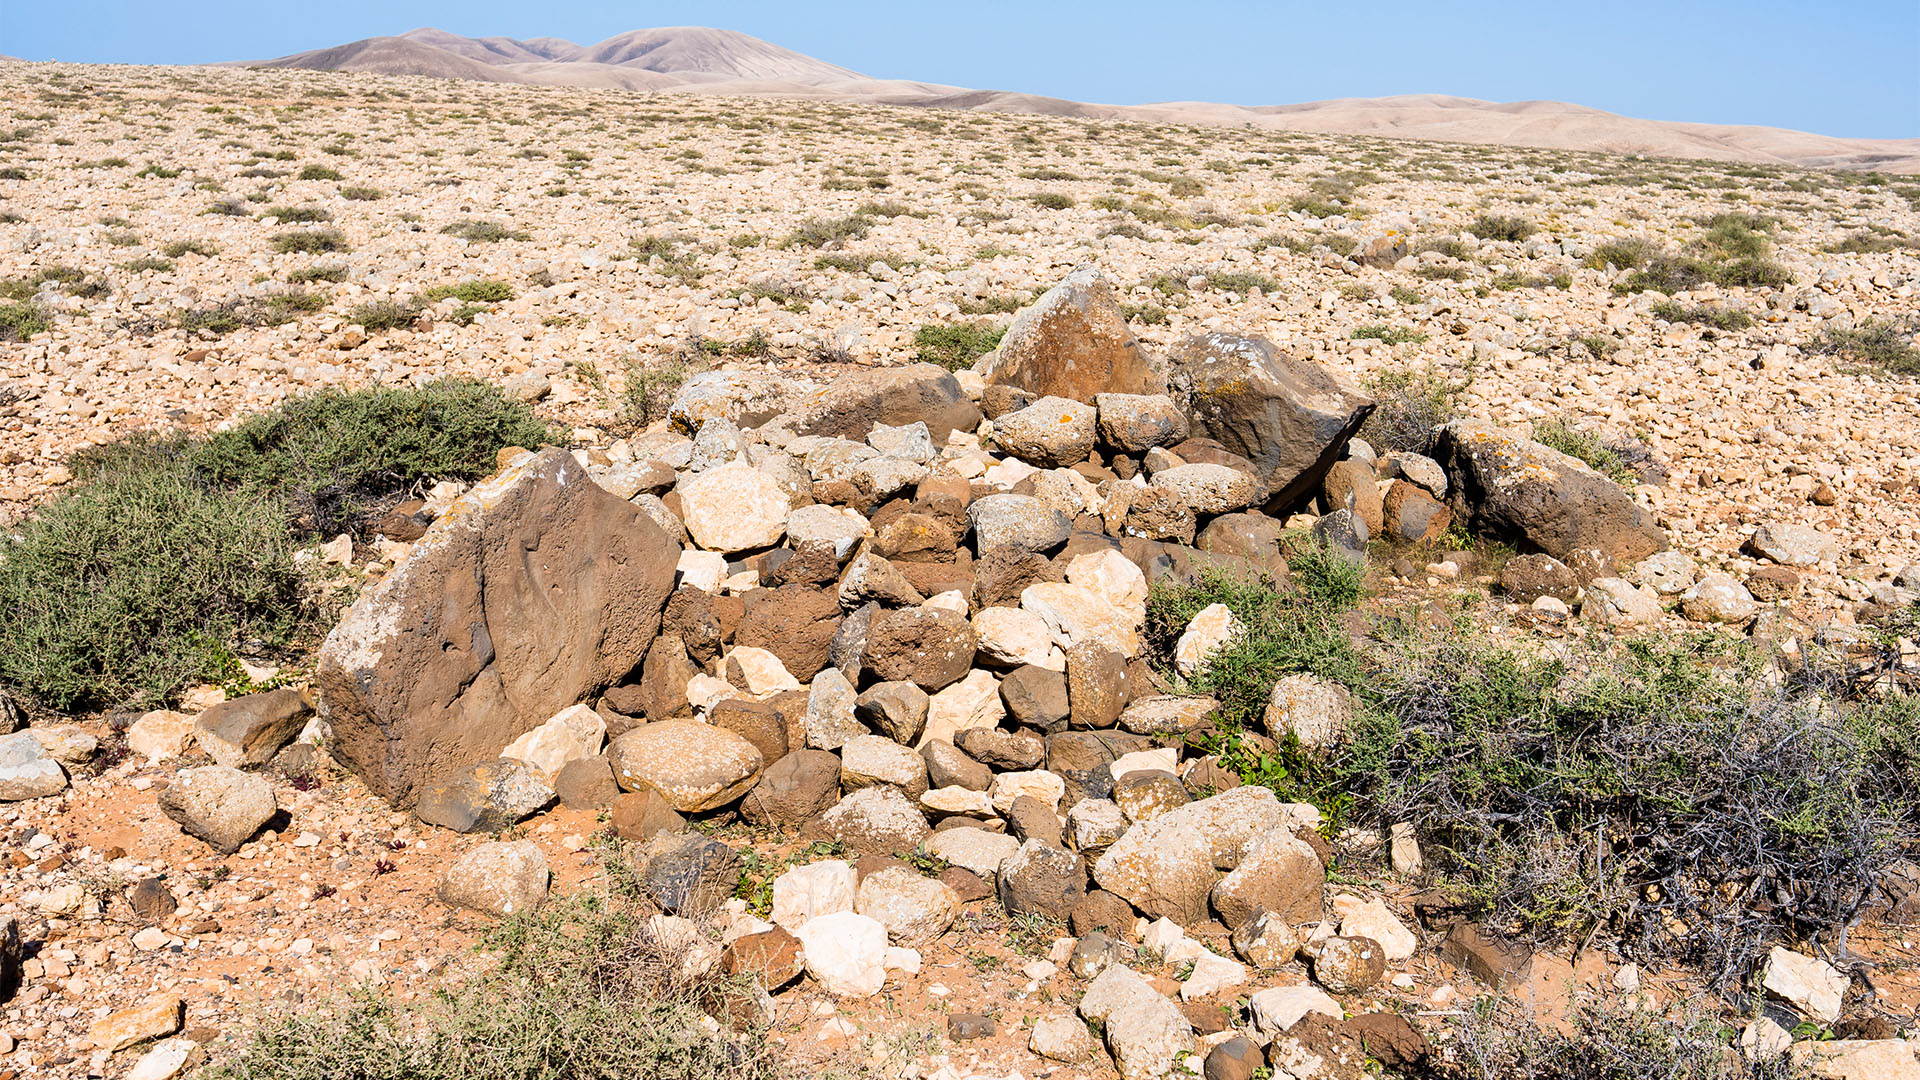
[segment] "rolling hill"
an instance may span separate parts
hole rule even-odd
[[[260,66],[655,92],[784,96],[925,107],[1248,127],[1327,134],[1368,136],[1920,174],[1920,139],[1847,139],[1771,127],[1649,121],[1557,101],[1494,102],[1435,94],[1343,99],[1276,106],[1253,106],[1187,101],[1128,106],[1086,103],[1045,96],[873,78],[735,31],[700,27],[667,27],[630,31],[584,47],[558,38],[466,37],[430,27],[247,64]]]

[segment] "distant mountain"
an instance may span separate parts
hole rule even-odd
[[[735,31],[693,26],[634,30],[585,47],[557,38],[467,37],[426,27],[395,37],[378,37],[246,65],[641,91],[780,96],[955,109],[1220,125],[1341,135],[1358,135],[1920,174],[1920,139],[1878,140],[1836,138],[1778,128],[1650,121],[1552,100],[1500,103],[1440,95],[1345,99],[1276,106],[1181,102],[1126,106],[1085,103],[1050,97],[869,77]]]

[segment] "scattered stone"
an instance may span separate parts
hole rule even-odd
[[[930,832],[925,818],[913,801],[897,788],[883,785],[854,791],[818,818],[820,826],[832,837],[855,851],[883,853],[910,853]]]
[[[699,918],[709,915],[728,900],[740,878],[742,863],[740,856],[726,845],[699,834],[686,835],[676,846],[651,854],[646,864],[643,877],[648,894],[669,914]]]
[[[1153,364],[1132,331],[1115,295],[1112,284],[1092,266],[1081,266],[1016,315],[996,350],[977,369],[988,384],[1006,384],[1040,395],[1052,395],[1085,402],[1102,393],[1154,394],[1164,388]]]
[[[1094,446],[1096,413],[1092,406],[1067,398],[1045,395],[1027,407],[1006,414],[993,421],[993,439],[1002,450],[1034,466],[1046,469],[1069,466],[1086,461]]]
[[[1321,750],[1337,745],[1343,738],[1355,712],[1352,695],[1343,685],[1315,676],[1302,674],[1286,676],[1276,681],[1263,715],[1263,722],[1269,733],[1275,740],[1284,740],[1291,735],[1307,750]]]
[[[1038,914],[1064,922],[1086,895],[1086,869],[1078,855],[1037,839],[1028,839],[999,866],[998,892],[1003,908],[1013,915]]]
[[[1765,523],[1758,526],[1746,546],[1753,554],[1784,566],[1813,566],[1834,560],[1838,553],[1838,546],[1833,538],[1811,527],[1787,523]]]
[[[617,781],[625,791],[647,788],[659,791],[681,813],[695,813],[730,804],[751,789],[761,773],[762,757],[755,745],[732,731],[695,721],[667,720],[632,729],[613,741],[607,753]]]
[[[547,861],[537,845],[530,841],[484,843],[465,854],[448,869],[438,884],[437,894],[444,903],[497,917],[504,917],[536,908],[547,896],[550,877]]]
[[[218,765],[180,771],[158,798],[159,807],[186,832],[228,855],[237,850],[279,811],[272,787],[263,777]]]
[[[89,1027],[87,1038],[91,1044],[110,1054],[144,1042],[172,1035],[181,1030],[184,1016],[184,1002],[180,997],[172,995],[157,995],[134,1007],[114,1012],[96,1021]]]
[[[854,910],[881,923],[886,929],[889,940],[895,944],[913,947],[929,944],[945,932],[959,914],[961,901],[956,891],[940,880],[924,877],[905,866],[893,866],[865,876],[859,883]]]
[[[1091,1063],[1101,1048],[1084,1021],[1071,1015],[1040,1019],[1034,1023],[1028,1046],[1032,1052],[1044,1058],[1072,1065],[1085,1065]]]
[[[204,711],[195,721],[195,735],[199,745],[219,765],[237,768],[265,764],[300,732],[313,712],[312,700],[303,692],[284,688],[263,693],[251,694],[221,702]]]
[[[1824,961],[1775,946],[1770,951],[1761,975],[1761,986],[1769,993],[1785,1001],[1808,1018],[1830,1026],[1838,1020],[1844,995],[1851,980]]]
[[[774,991],[797,979],[805,970],[801,944],[787,929],[777,927],[737,938],[724,949],[721,965],[726,975],[751,977],[766,991]]]
[[[505,758],[466,767],[419,792],[414,813],[423,821],[459,832],[499,832],[548,806],[556,796],[542,772],[522,761]]]
[[[826,991],[839,997],[864,998],[878,993],[886,980],[887,933],[883,924],[872,918],[850,910],[817,917],[802,925],[795,933],[801,944],[806,970]]]
[[[65,770],[47,751],[32,729],[0,736],[0,802],[20,801],[57,795],[66,789],[68,780]]]
[[[840,800],[841,763],[836,755],[823,750],[803,749],[791,752],[770,766],[742,800],[741,811],[748,821],[763,825],[801,826],[815,820]]]

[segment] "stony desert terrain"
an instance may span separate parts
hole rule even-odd
[[[1894,176],[1059,117],[271,70],[153,68],[0,63],[0,269],[16,334],[0,340],[0,520],[13,527],[72,483],[71,454],[142,431],[218,430],[306,390],[472,376],[504,387],[571,432],[573,447],[602,470],[667,436],[646,405],[703,369],[777,373],[797,386],[934,357],[926,327],[998,327],[1081,266],[1105,276],[1149,354],[1209,331],[1254,335],[1366,387],[1412,373],[1456,386],[1463,416],[1521,434],[1552,423],[1637,452],[1629,493],[1679,553],[1743,581],[1776,568],[1750,550],[1757,527],[1807,526],[1833,543],[1780,596],[1798,625],[1851,641],[1865,606],[1910,605],[1920,550],[1920,385],[1839,344],[1873,327],[1910,335],[1920,314],[1920,187]],[[185,1035],[218,1055],[265,1015],[373,978],[416,996],[467,965],[483,918],[432,899],[436,881],[479,841],[398,813],[343,770],[318,787],[273,773],[281,820],[227,857],[182,833],[155,804],[179,762],[136,753],[77,767],[65,793],[0,808],[0,905],[38,943],[22,994],[0,1006],[0,1076],[126,1076],[137,1055],[103,1047],[96,1021],[172,994],[185,999]],[[839,1076],[1109,1076],[1106,1056],[1066,1065],[1030,1053],[1034,1021],[1066,1011],[1079,961],[1063,921],[1043,933],[985,901],[921,950],[880,999],[791,988],[774,1001],[775,1032],[794,1059]],[[1730,214],[1770,268],[1749,283],[1624,291],[1635,270],[1607,263],[1607,250],[1699,253]],[[1423,944],[1360,998],[1375,1012],[1441,1017],[1478,992],[1475,973]],[[560,806],[518,826],[552,866],[556,895],[595,877],[606,812]],[[1408,938],[1417,883],[1397,859],[1333,902],[1350,926]],[[1220,925],[1185,936],[1168,922],[1139,966],[1162,992],[1233,952]],[[1911,934],[1869,932],[1882,1011],[1911,1021],[1920,1004]],[[1371,586],[1404,599],[1453,596],[1461,566],[1376,565]],[[385,540],[342,557],[341,604],[409,556]],[[713,835],[784,858],[812,839],[728,820]],[[1561,961],[1578,980],[1627,988],[1639,971],[1590,951]],[[997,1033],[961,1041],[951,1013],[994,1014]],[[88,714],[75,729],[112,746],[125,722]],[[1695,993],[1678,969],[1643,984],[1669,1001]],[[1564,992],[1546,964],[1530,969],[1529,1002]],[[1257,987],[1194,992],[1216,1012]],[[221,697],[210,686],[179,705],[187,717]]]

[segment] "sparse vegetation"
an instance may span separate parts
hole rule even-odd
[[[366,987],[313,1011],[288,1014],[252,1036],[233,1058],[208,1074],[220,1080],[464,1080],[471,1077],[540,1077],[549,1080],[598,1080],[615,1076],[670,1080],[786,1080],[790,1072],[775,1060],[773,1044],[751,1024],[737,1034],[713,1023],[708,1012],[748,1017],[753,990],[744,982],[716,974],[687,978],[681,947],[657,936],[648,919],[650,905],[618,880],[508,920],[486,934],[483,947],[494,962],[416,1004],[405,1005],[383,990]]]
[[[1458,417],[1460,396],[1468,386],[1467,380],[1456,381],[1439,374],[1431,366],[1417,370],[1400,369],[1383,372],[1367,385],[1377,405],[1361,430],[1361,437],[1380,451],[1396,450],[1422,454],[1430,453],[1440,428]]]
[[[302,168],[297,175],[298,180],[313,181],[317,180],[326,181],[338,181],[343,179],[342,174],[330,167],[318,165],[309,165]]]
[[[1378,340],[1390,345],[1425,342],[1428,335],[1406,327],[1395,327],[1382,324],[1360,326],[1351,332],[1350,337],[1356,340]]]
[[[1521,217],[1486,214],[1481,214],[1468,226],[1467,231],[1480,240],[1516,242],[1526,240],[1535,231],[1532,223]]]
[[[463,220],[444,226],[439,232],[473,243],[491,243],[511,240],[518,241],[529,239],[529,234],[498,222],[486,221]]]
[[[348,245],[344,236],[338,229],[325,228],[309,230],[291,230],[276,234],[272,241],[273,250],[279,253],[298,253],[315,254],[347,251]]]
[[[838,218],[810,218],[784,238],[778,246],[782,248],[797,247],[822,248],[865,237],[871,226],[871,220],[863,215],[856,214]]]
[[[1869,320],[1851,328],[1827,327],[1813,346],[1814,351],[1877,367],[1898,375],[1920,375],[1920,348],[1915,347],[1913,333],[1885,320]]]
[[[1534,423],[1534,440],[1574,458],[1624,486],[1630,486],[1637,480],[1621,454],[1595,433],[1578,429],[1561,418],[1550,418]]]
[[[916,330],[914,337],[916,360],[938,364],[951,370],[960,370],[968,367],[981,356],[997,347],[1005,333],[1006,328],[975,323],[955,323],[943,325],[926,325]]]
[[[1651,310],[1655,317],[1674,323],[1682,322],[1703,324],[1718,330],[1736,330],[1752,326],[1752,318],[1744,311],[1735,307],[1717,306],[1701,304],[1687,305],[1671,300],[1657,302]]]

